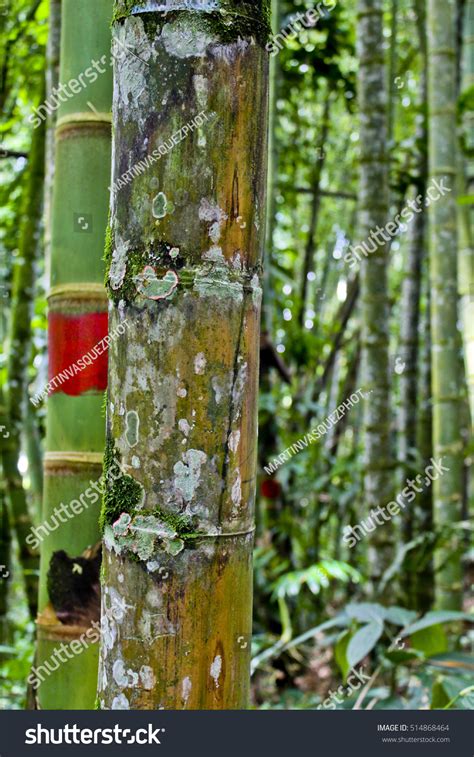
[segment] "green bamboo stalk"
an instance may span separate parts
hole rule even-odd
[[[389,373],[389,303],[387,287],[388,243],[382,241],[369,256],[362,259],[360,272],[362,333],[362,381],[367,398],[365,402],[364,423],[365,470],[364,483],[364,503],[369,512],[378,506],[385,506],[392,500],[393,490],[394,462],[390,439],[390,409],[391,405]],[[381,0],[358,0],[358,35],[360,122],[360,171],[358,237],[361,241],[369,240],[370,231],[387,224],[389,189],[388,181],[387,128],[387,90],[383,40],[383,5]],[[394,554],[395,532],[393,523],[385,523],[375,528],[370,540],[369,557],[372,584],[375,588],[384,571],[392,561]]]
[[[105,425],[102,413],[103,393],[95,388],[72,396],[66,383],[48,398],[46,446],[44,476],[43,520],[54,524],[55,509],[73,502],[89,502],[87,507],[62,523],[41,542],[41,559],[37,658],[32,680],[37,690],[38,705],[44,709],[90,709],[94,708],[98,658],[98,643],[90,643],[78,654],[78,640],[85,637],[100,612],[96,602],[87,603],[84,597],[96,597],[98,579],[94,563],[89,557],[77,558],[99,541],[98,506],[85,492],[100,478]],[[108,186],[110,174],[111,117],[110,21],[112,13],[112,0],[62,0],[60,82],[67,85],[73,78],[79,82],[76,93],[61,102],[58,109],[55,138],[55,167],[52,216],[51,288],[48,299],[50,319],[82,319],[90,314],[98,317],[106,311],[107,303],[103,279],[103,243],[107,221]],[[63,645],[71,655],[50,674],[43,669]],[[79,574],[85,576],[80,595],[72,591]],[[82,566],[83,574],[74,565]]]
[[[425,370],[418,357],[421,347],[419,330],[421,315],[421,296],[423,263],[427,253],[427,231],[426,214],[422,212],[416,214],[410,226],[410,233],[402,288],[400,340],[399,356],[404,368],[399,381],[400,403],[398,422],[398,442],[401,490],[404,488],[406,480],[414,478],[420,471],[421,456],[417,443],[418,417],[421,384],[418,371]],[[414,0],[420,46],[421,67],[420,82],[420,100],[422,116],[417,129],[416,138],[419,152],[418,156],[417,179],[414,190],[415,196],[421,195],[424,204],[428,171],[427,134],[427,50],[425,0]],[[417,534],[417,511],[425,494],[421,493],[412,505],[408,505],[404,512],[403,537],[405,543],[410,542]],[[419,576],[415,570],[406,569],[404,573],[403,580],[405,595],[405,607],[417,607],[417,587]],[[423,469],[428,464],[430,457],[424,462]]]
[[[106,465],[108,481],[103,511],[104,541],[101,654],[98,698],[101,709],[236,709],[248,704],[252,590],[252,557],[256,464],[257,385],[261,295],[260,280],[265,211],[268,62],[264,47],[269,30],[267,1],[244,3],[230,0],[208,3],[170,0],[165,14],[158,3],[130,2],[116,2],[114,39],[132,51],[115,68],[113,178],[118,183],[121,173],[152,154],[166,141],[170,150],[129,183],[114,191],[107,256],[109,261],[110,330],[123,325],[125,333],[112,342],[110,351]],[[182,140],[170,138],[201,113],[201,120]],[[111,482],[118,462],[127,474]]]
[[[419,359],[418,386],[417,437],[417,448],[423,469],[428,465],[433,456],[433,429],[432,406],[431,337],[429,260],[427,255],[424,260],[423,283],[423,307],[421,317],[421,329]],[[434,581],[433,560],[429,559],[417,574],[417,579],[415,583],[416,598],[413,604],[420,611],[427,611],[433,606],[434,598]],[[416,505],[416,517],[415,526],[417,534],[428,534],[433,531],[433,492],[432,487],[425,487],[422,492],[417,494]]]
[[[263,277],[263,307],[262,316],[264,325],[270,336],[273,337],[274,298],[274,290],[272,278],[273,238],[276,221],[276,211],[277,205],[276,200],[278,187],[279,147],[276,130],[278,118],[277,105],[282,75],[279,54],[270,57],[269,76],[269,135],[268,142],[267,219],[266,224],[265,267]],[[281,18],[280,0],[271,0],[272,31],[276,35],[280,30]]]
[[[41,520],[42,512],[43,476],[43,459],[40,430],[38,425],[39,421],[33,405],[28,401],[29,397],[27,396],[26,400],[24,428],[23,436],[24,446],[28,460],[28,472],[30,483],[30,496],[33,507],[32,511],[33,515],[33,519],[36,523]]]
[[[304,321],[307,304],[308,292],[308,275],[314,265],[314,254],[321,201],[321,182],[325,160],[325,153],[330,123],[330,112],[332,97],[332,89],[328,84],[328,90],[326,94],[323,108],[321,132],[315,152],[315,165],[313,170],[312,187],[312,199],[311,203],[309,227],[301,276],[300,293],[300,308],[298,314],[298,322],[301,328]]]
[[[51,217],[55,159],[55,128],[57,111],[53,110],[47,117],[46,138],[46,155],[44,215],[45,219],[44,241],[45,249],[46,270],[48,281],[50,274],[51,246]],[[48,99],[59,84],[60,39],[61,35],[61,12],[62,0],[49,0],[49,25],[46,64],[46,95]]]
[[[470,204],[460,204],[458,210],[459,248],[458,259],[458,284],[460,299],[460,309],[463,326],[464,353],[471,417],[471,428],[474,428],[474,242],[473,238],[474,218],[474,206],[471,196]],[[474,86],[474,0],[467,0],[465,5],[463,31],[463,63],[461,73],[461,96]],[[473,195],[474,181],[474,161],[472,154],[474,147],[474,116],[471,110],[464,114],[463,134],[466,153],[471,155],[470,159],[460,153],[459,160],[460,195]]]
[[[11,533],[7,503],[6,483],[2,468],[3,449],[9,434],[2,387],[0,386],[0,507],[0,646],[10,643],[10,625],[8,617],[8,604],[9,588],[11,581]],[[2,657],[0,652],[0,662]]]
[[[430,182],[437,181],[450,188],[451,192],[430,205],[430,261],[432,340],[433,418],[433,442],[435,458],[443,458],[443,465],[450,469],[433,484],[435,524],[442,529],[451,526],[461,518],[461,495],[462,441],[460,435],[460,402],[457,289],[456,176],[456,66],[455,43],[455,3],[447,3],[443,0],[428,0],[428,92],[429,114],[429,170]],[[460,609],[462,597],[462,581],[459,538],[453,535],[449,544],[436,551],[436,600],[438,607],[446,609]]]
[[[28,605],[32,618],[36,616],[38,587],[38,554],[25,542],[32,524],[25,490],[18,470],[23,426],[25,417],[25,401],[28,378],[27,374],[31,348],[31,324],[33,309],[38,243],[43,205],[43,190],[45,135],[44,126],[33,132],[31,143],[24,203],[22,213],[18,246],[18,257],[14,264],[13,275],[11,317],[9,335],[9,352],[7,364],[6,409],[9,437],[2,451],[2,460],[12,521],[18,540],[20,563],[23,568]]]

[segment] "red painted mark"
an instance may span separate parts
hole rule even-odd
[[[49,395],[60,391],[71,396],[77,396],[89,390],[104,391],[107,387],[108,350],[106,342],[101,341],[108,335],[108,312],[95,312],[75,316],[53,313],[49,314],[48,344],[49,348]]]
[[[264,479],[261,484],[261,495],[269,499],[277,499],[281,492],[281,486],[279,482],[272,479]]]

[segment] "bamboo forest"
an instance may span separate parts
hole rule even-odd
[[[65,0],[0,0],[0,482],[0,710],[474,710],[474,64],[474,0]]]

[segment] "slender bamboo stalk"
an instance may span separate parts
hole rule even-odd
[[[18,467],[25,414],[25,399],[27,392],[27,373],[31,347],[31,324],[33,308],[37,253],[43,205],[43,194],[45,130],[42,126],[33,131],[18,246],[19,254],[14,266],[13,277],[11,315],[7,369],[6,404],[9,438],[2,451],[3,469],[5,476],[12,523],[16,533],[19,547],[19,555],[24,574],[28,605],[32,618],[36,616],[38,587],[38,554],[26,541],[32,524],[26,494]]]
[[[60,83],[65,85],[75,79],[81,86],[75,87],[77,93],[62,101],[58,109],[55,139],[55,168],[52,215],[51,287],[49,294],[49,367],[50,381],[99,345],[107,333],[107,302],[103,279],[103,247],[107,222],[108,185],[110,176],[111,108],[110,22],[112,11],[112,0],[62,0]],[[62,382],[51,383],[47,409],[47,428],[44,476],[43,520],[55,528],[41,542],[41,559],[37,662],[32,674],[39,705],[42,709],[92,709],[94,705],[98,662],[98,643],[89,643],[77,655],[77,641],[91,630],[91,623],[99,618],[97,552],[85,552],[99,541],[98,506],[99,494],[93,488],[100,476],[105,427],[102,411],[107,359],[102,345],[84,368]],[[46,667],[54,655],[59,657],[61,648],[67,650],[67,658],[51,674]]]
[[[23,439],[24,441],[24,446],[28,460],[28,471],[30,483],[30,494],[33,507],[32,512],[33,519],[35,523],[41,521],[42,511],[43,477],[43,460],[41,439],[37,416],[34,408],[27,395],[25,405],[25,415]]]
[[[433,456],[432,378],[431,365],[431,355],[432,347],[431,343],[430,292],[429,260],[427,255],[424,261],[423,283],[424,299],[421,320],[421,348],[419,354],[417,432],[417,446],[423,470],[429,463]],[[415,583],[416,598],[414,605],[420,611],[427,611],[433,606],[434,596],[434,572],[432,559],[427,559],[424,566],[417,574],[417,579]],[[433,494],[432,487],[425,487],[422,492],[417,494],[416,507],[416,534],[428,534],[433,531]]]
[[[361,294],[363,383],[367,398],[365,402],[364,433],[365,460],[364,493],[365,506],[370,513],[380,506],[385,507],[393,498],[394,457],[390,439],[390,409],[391,405],[389,371],[389,303],[387,287],[387,275],[389,246],[383,234],[381,243],[368,242],[375,249],[368,258],[363,258],[360,272]],[[360,241],[369,240],[369,233],[387,224],[389,189],[388,179],[387,132],[387,90],[383,40],[383,3],[379,0],[359,0],[358,9],[359,96],[360,100],[360,136],[359,235]],[[392,561],[394,554],[395,531],[392,523],[384,523],[374,529],[369,546],[369,562],[374,590],[385,569]]]
[[[107,490],[104,503],[103,627],[98,695],[101,709],[236,709],[248,703],[252,591],[252,557],[256,464],[256,410],[261,292],[260,279],[265,210],[268,67],[264,47],[268,33],[268,3],[226,0],[210,3],[170,0],[167,4],[152,2],[116,2],[114,38],[134,53],[120,61],[115,68],[113,177],[117,183],[123,171],[149,156],[166,141],[168,152],[113,196],[108,255],[111,330],[123,325],[125,333],[111,344],[107,414]],[[183,139],[170,139],[201,112],[201,118]],[[113,484],[114,463],[120,463],[126,475]]]
[[[458,211],[459,245],[458,263],[459,271],[458,277],[460,300],[460,308],[463,326],[464,351],[471,417],[471,428],[474,428],[474,241],[473,237],[474,221],[474,205],[471,198],[470,204],[460,205]],[[465,6],[463,32],[463,63],[461,73],[462,94],[468,92],[474,85],[474,0],[467,0]],[[474,160],[472,156],[474,149],[474,116],[472,111],[467,111],[464,116],[463,130],[464,144],[468,158],[461,154],[459,158],[459,167],[460,193],[468,195],[473,193],[474,183]]]
[[[456,171],[456,70],[455,47],[455,5],[444,0],[428,0],[428,48],[429,162],[430,182],[438,181],[451,192],[430,205],[430,261],[432,340],[433,419],[434,452],[436,459],[443,458],[443,465],[449,469],[433,485],[435,524],[442,529],[459,521],[461,514],[461,495],[462,441],[460,435],[460,393],[457,322],[458,317],[457,294]],[[436,601],[438,606],[445,609],[459,609],[462,597],[462,587],[459,537],[453,535],[451,542],[436,551]]]
[[[315,153],[315,158],[316,162],[313,171],[313,179],[312,183],[313,191],[310,213],[310,221],[301,277],[300,294],[300,308],[298,314],[298,324],[303,325],[307,303],[308,283],[308,276],[314,264],[315,236],[317,231],[321,199],[320,185],[324,166],[326,153],[325,154],[330,122],[330,112],[332,96],[332,91],[329,87],[325,97],[322,119],[321,129],[321,133]]]
[[[2,468],[3,449],[9,434],[2,387],[0,385],[0,472],[1,476],[0,481],[0,646],[7,645],[10,640],[10,626],[7,614],[8,612],[8,604],[9,588],[11,581],[11,533],[7,503],[7,498],[6,483]],[[0,662],[3,656],[0,652]]]
[[[263,277],[263,307],[262,318],[269,335],[273,337],[274,291],[272,276],[273,238],[276,219],[279,155],[279,146],[276,131],[278,115],[277,106],[281,77],[280,57],[276,55],[271,57],[269,69],[269,105],[268,182],[266,236],[265,255],[265,267]],[[271,0],[272,29],[274,34],[278,34],[281,22],[280,9],[280,0]]]
[[[51,247],[51,220],[55,157],[55,129],[57,110],[52,110],[47,117],[46,140],[45,198],[44,203],[45,228],[44,237],[46,268],[47,278],[49,281],[50,271]],[[46,67],[46,97],[50,98],[54,90],[58,87],[59,83],[60,42],[61,32],[61,10],[62,0],[49,0],[49,25]]]
[[[425,461],[420,455],[417,443],[418,417],[421,387],[426,385],[425,376],[420,381],[419,370],[425,370],[418,356],[422,347],[419,330],[421,314],[421,295],[423,262],[427,254],[428,237],[426,213],[416,213],[411,225],[404,279],[402,289],[400,341],[400,359],[404,367],[400,377],[400,407],[398,420],[400,477],[401,489],[405,486],[406,480],[413,478],[429,463],[430,457]],[[421,196],[424,208],[428,170],[427,136],[427,49],[425,0],[415,0],[414,5],[417,16],[417,25],[420,44],[421,69],[420,80],[420,100],[422,115],[416,134],[419,153],[415,195]],[[406,544],[417,534],[417,511],[424,496],[422,491],[412,505],[408,504],[404,512],[403,535]],[[417,571],[408,568],[404,573],[403,581],[406,607],[417,607],[417,586],[419,579]]]

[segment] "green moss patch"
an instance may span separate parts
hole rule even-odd
[[[117,521],[121,514],[134,512],[137,506],[142,501],[143,488],[134,478],[121,472],[119,456],[112,441],[108,438],[104,455],[104,486],[100,525],[102,532],[107,524],[112,524]]]

